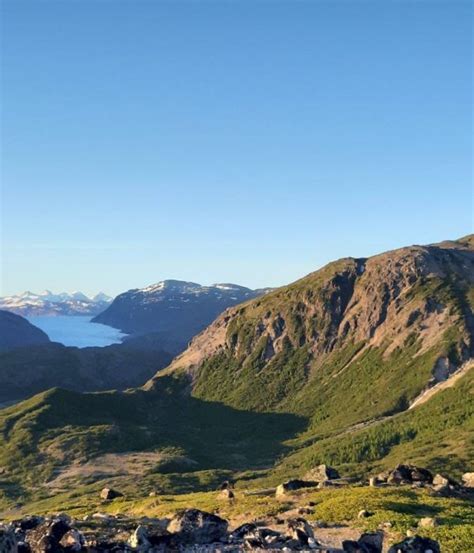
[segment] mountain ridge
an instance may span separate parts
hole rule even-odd
[[[90,297],[78,291],[70,292],[72,293],[64,292],[56,294],[48,290],[46,290],[37,294],[30,291],[15,295],[0,297],[0,308],[25,317],[45,315],[49,316],[62,315],[74,316],[72,315],[92,316],[97,314],[104,310],[113,299],[102,292]]]
[[[242,286],[227,283],[205,286],[192,282],[168,279],[142,288],[133,289],[118,295],[107,309],[95,317],[92,321],[115,327],[128,334],[137,336],[143,334],[156,333],[168,346],[174,344],[171,351],[176,354],[183,350],[191,338],[206,327],[218,315],[226,308],[266,293],[267,289],[252,290]]]
[[[89,467],[107,453],[127,455],[141,451],[167,455],[167,466],[160,464],[142,477],[146,482],[166,482],[177,489],[203,472],[229,471],[237,477],[248,478],[265,485],[300,475],[319,463],[333,464],[343,475],[355,475],[383,469],[402,461],[417,462],[436,471],[447,469],[455,476],[467,468],[472,455],[473,373],[471,369],[420,405],[408,409],[423,391],[451,378],[472,355],[472,309],[474,302],[474,251],[472,236],[445,245],[411,246],[362,260],[350,258],[336,261],[294,283],[228,309],[189,343],[189,348],[141,388],[120,393],[78,394],[55,389],[0,412],[0,461],[12,481],[25,486],[25,470],[36,475],[36,482],[48,482],[60,471],[89,462]],[[22,472],[17,468],[18,444],[22,443]],[[125,474],[120,482],[134,485]]]

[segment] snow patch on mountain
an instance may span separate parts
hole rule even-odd
[[[87,315],[94,316],[106,309],[113,299],[106,294],[101,292],[91,298],[78,290],[70,293],[64,292],[56,294],[47,289],[39,293],[35,293],[28,291],[16,295],[0,297],[0,309],[6,310],[26,317],[30,316],[45,315],[55,316],[56,315]]]

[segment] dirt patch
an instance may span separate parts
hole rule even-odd
[[[52,480],[46,486],[54,488],[64,486],[66,480],[73,479],[99,478],[110,477],[141,475],[151,470],[161,463],[169,460],[191,466],[196,464],[194,461],[183,456],[173,456],[160,452],[128,452],[126,453],[104,454],[85,463],[75,463],[65,468]]]

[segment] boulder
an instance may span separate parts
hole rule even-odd
[[[401,542],[390,547],[387,553],[440,553],[441,551],[439,544],[435,541],[428,538],[423,538],[419,536],[415,536],[407,538]]]
[[[374,533],[366,533],[362,534],[359,540],[355,541],[351,540],[345,540],[342,544],[344,552],[351,553],[382,553],[383,545],[383,532],[376,532]]]
[[[264,527],[256,527],[255,531],[246,534],[243,540],[243,543],[246,549],[252,550],[269,548],[272,549],[279,548],[286,542],[287,538],[280,533],[271,529]]]
[[[18,553],[18,548],[17,541],[15,537],[14,531],[10,528],[1,525],[0,530],[0,551],[3,553]]]
[[[37,527],[37,526],[45,521],[44,517],[32,515],[31,516],[27,516],[20,520],[19,522],[19,526],[21,530],[25,531],[30,530]]]
[[[85,540],[82,534],[78,530],[73,528],[64,534],[60,541],[60,545],[65,549],[65,551],[73,553],[80,552],[85,550]]]
[[[390,484],[411,484],[416,483],[427,484],[431,484],[433,480],[432,473],[428,470],[414,465],[404,464],[400,464],[388,474],[387,481]]]
[[[231,542],[237,542],[244,539],[248,535],[254,533],[257,529],[256,524],[252,523],[245,523],[233,530],[230,535],[229,538]]]
[[[470,488],[474,488],[474,472],[467,472],[469,473],[464,473],[462,476],[462,481],[464,486]]]
[[[310,539],[316,543],[317,543],[314,536],[313,529],[305,519],[301,518],[297,518],[295,519],[291,519],[287,521],[287,535],[293,540],[298,541],[301,546],[308,546]]]
[[[71,529],[68,523],[61,518],[55,518],[50,521],[42,523],[35,528],[27,532],[26,539],[32,553],[63,553],[64,550],[60,542],[67,532]]]
[[[167,530],[172,533],[178,535],[176,536],[182,543],[203,544],[208,544],[216,542],[222,539],[226,534],[228,526],[227,521],[215,515],[196,509],[187,509],[176,514],[168,523]]]
[[[265,548],[266,545],[275,545],[275,542],[281,539],[281,534],[267,528],[258,527],[255,523],[244,523],[233,531],[229,536],[229,542],[233,544],[240,544],[244,543],[246,547],[252,549],[261,548]]]
[[[290,492],[298,490],[306,487],[310,487],[314,485],[314,482],[312,482],[296,479],[292,479],[294,480],[289,480],[279,485],[276,489],[275,496],[282,496],[286,495]]]
[[[340,476],[337,470],[331,467],[324,464],[322,464],[310,470],[305,474],[304,479],[305,481],[320,482],[335,479],[339,479]]]
[[[456,485],[455,481],[448,477],[443,476],[439,474],[436,474],[433,479],[433,483],[432,481],[433,486],[441,486]]]
[[[116,490],[109,488],[105,488],[101,490],[100,494],[100,498],[104,500],[111,500],[119,497],[123,497],[122,493]]]

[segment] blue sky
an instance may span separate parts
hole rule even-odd
[[[254,287],[288,283],[338,257],[367,255],[413,243],[428,243],[472,233],[471,112],[471,3],[466,1],[262,2],[41,1],[3,0],[2,163],[2,294],[41,289],[119,292],[170,277],[206,283],[231,281]]]

